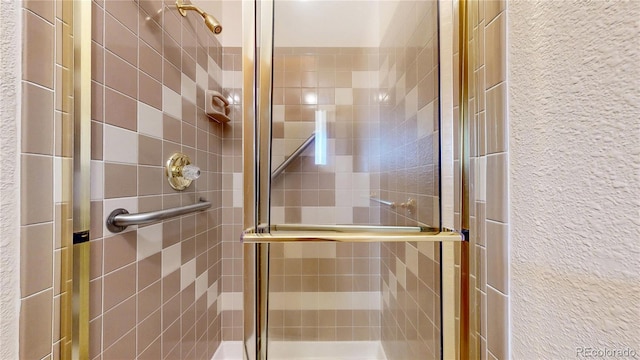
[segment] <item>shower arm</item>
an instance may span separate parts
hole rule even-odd
[[[183,4],[181,0],[176,2],[176,7],[177,7],[182,16],[186,16],[186,11],[191,10],[198,12],[201,16],[205,17],[206,13],[198,7],[194,5],[190,4]]]
[[[215,34],[220,34],[222,31],[222,27],[220,23],[216,18],[194,5],[190,4],[184,4],[182,0],[176,0],[175,4],[180,14],[184,17],[186,17],[187,11],[191,10],[199,13],[205,21],[205,25]]]

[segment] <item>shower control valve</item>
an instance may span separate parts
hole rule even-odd
[[[200,177],[201,173],[200,168],[194,165],[191,165],[191,161],[187,155],[180,153],[174,153],[169,159],[166,164],[166,172],[169,183],[173,189],[181,191],[189,187],[192,182]]]

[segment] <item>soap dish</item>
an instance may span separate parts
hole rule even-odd
[[[222,124],[230,121],[230,118],[228,116],[230,112],[229,103],[225,97],[217,91],[213,90],[206,90],[205,95],[205,111],[208,116],[215,121]]]

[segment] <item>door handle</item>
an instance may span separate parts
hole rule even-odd
[[[260,226],[256,229],[251,227],[243,232],[241,238],[244,243],[275,243],[298,242],[414,242],[459,242],[464,239],[460,233],[446,229],[441,231],[437,228],[402,226],[370,226],[348,225],[318,225],[296,224],[281,224],[283,225]]]

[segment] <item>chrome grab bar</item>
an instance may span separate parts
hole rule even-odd
[[[280,224],[282,225],[261,226],[257,229],[251,228],[244,231],[241,238],[244,243],[268,243],[291,242],[411,242],[458,242],[463,240],[462,235],[458,232],[427,227],[397,226],[336,225]]]
[[[121,208],[113,210],[108,217],[106,221],[106,225],[108,230],[114,233],[123,232],[128,226],[135,225],[148,224],[191,213],[205,210],[211,207],[212,203],[202,198],[201,198],[198,203],[190,205],[162,210],[141,213],[131,214],[125,209]]]
[[[370,200],[381,204],[386,205],[393,209],[394,209],[399,206],[401,208],[407,210],[411,215],[415,209],[416,205],[416,201],[414,199],[410,198],[405,202],[398,205],[397,203],[380,199],[381,198],[377,198],[375,194],[371,194],[370,196]]]
[[[271,176],[271,180],[273,180],[279,176],[290,164],[292,162],[303,153],[309,145],[315,140],[315,133],[312,133],[286,160],[276,168],[276,170],[272,172]]]
[[[394,208],[396,207],[396,203],[394,202],[383,200],[379,198],[375,197],[376,196],[372,194],[370,198],[370,200],[384,205],[391,206],[389,207]]]

